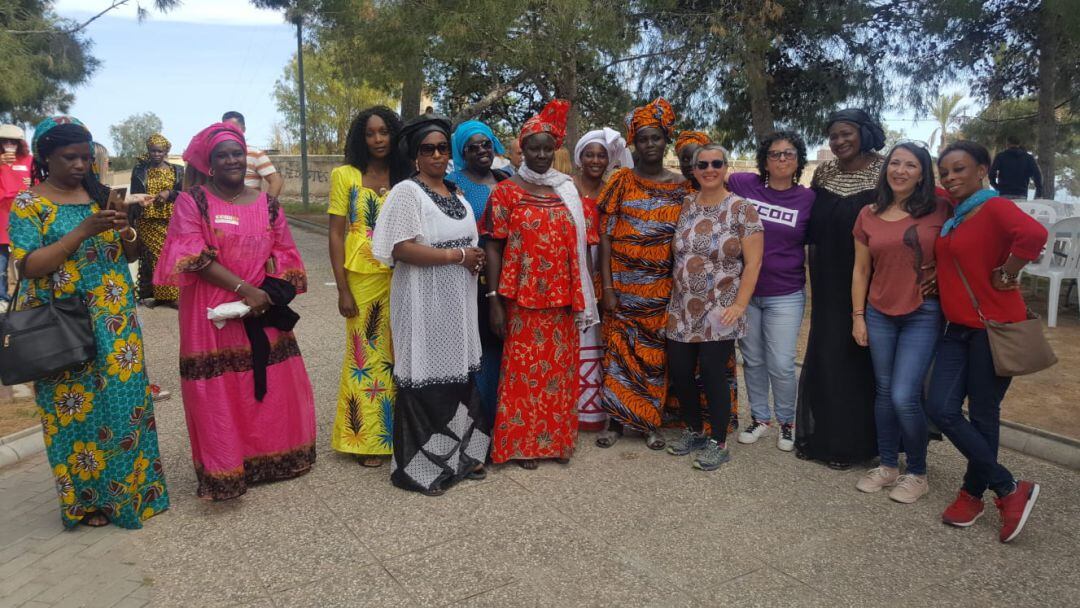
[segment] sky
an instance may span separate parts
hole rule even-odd
[[[193,134],[217,119],[227,110],[238,110],[246,116],[249,142],[258,147],[269,147],[272,125],[280,120],[272,94],[274,85],[296,49],[294,26],[284,23],[280,12],[256,9],[246,0],[184,0],[179,8],[164,14],[154,11],[140,24],[136,18],[135,0],[130,5],[119,7],[89,25],[86,32],[94,44],[93,53],[103,64],[88,83],[75,90],[76,101],[69,112],[87,124],[97,139],[114,149],[108,128],[134,114],[152,111],[162,119],[164,135],[173,143],[174,152],[181,152]],[[904,130],[909,138],[927,141],[936,125],[927,118],[919,120],[910,112],[890,111],[882,119],[891,129]],[[108,6],[110,0],[55,0],[58,15],[82,21]],[[154,0],[142,0],[143,6],[151,6]]]

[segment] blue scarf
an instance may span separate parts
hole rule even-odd
[[[470,120],[460,124],[454,131],[451,138],[451,146],[454,165],[454,169],[464,169],[466,165],[464,158],[464,150],[470,138],[477,134],[483,135],[492,142],[494,154],[505,155],[505,151],[501,143],[495,136],[491,129],[485,123],[475,120]]]
[[[940,233],[940,237],[945,237],[962,222],[968,215],[979,207],[988,200],[999,195],[998,191],[991,189],[982,189],[973,194],[963,201],[955,208],[953,217],[946,221],[943,226]]]

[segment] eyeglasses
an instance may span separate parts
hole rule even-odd
[[[419,147],[419,155],[422,156],[429,157],[434,155],[436,151],[441,155],[445,156],[449,154],[450,150],[450,145],[446,142],[442,142],[438,144],[421,144]]]
[[[474,142],[466,144],[466,150],[473,153],[477,153],[481,151],[490,151],[493,149],[493,145],[491,141],[486,139],[479,142]]]
[[[714,169],[719,169],[723,168],[726,164],[726,160],[720,159],[715,159],[711,161],[699,161],[695,164],[698,170],[707,170],[710,166]]]
[[[775,151],[769,151],[767,154],[768,158],[774,160],[779,160],[783,159],[790,160],[797,158],[797,151],[790,149],[785,150]]]

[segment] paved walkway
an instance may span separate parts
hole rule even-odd
[[[309,266],[311,292],[300,299],[298,336],[315,385],[321,437],[318,461],[312,473],[300,479],[256,487],[240,500],[210,504],[197,499],[180,399],[159,403],[157,414],[172,508],[135,533],[111,528],[62,531],[45,455],[0,471],[0,606],[247,606],[255,608],[278,606],[746,606],[1005,605],[1066,606],[1080,598],[1080,474],[1011,452],[1002,458],[1016,473],[1043,483],[1043,494],[1025,533],[1010,546],[997,543],[998,516],[989,501],[987,515],[966,531],[946,527],[937,519],[959,485],[964,462],[948,444],[934,443],[930,456],[931,494],[915,506],[892,504],[884,494],[866,496],[853,489],[860,471],[837,472],[777,451],[773,436],[753,446],[733,445],[734,460],[717,474],[692,471],[688,460],[646,450],[640,440],[626,439],[608,451],[596,448],[587,433],[571,465],[543,464],[536,472],[497,466],[484,482],[468,482],[435,499],[390,487],[386,469],[365,469],[328,448],[343,345],[331,275],[325,261],[325,237],[297,231],[296,235]],[[155,380],[178,394],[175,312],[145,311],[149,368]]]

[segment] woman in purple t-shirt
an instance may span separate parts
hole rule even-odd
[[[754,294],[746,310],[747,334],[738,342],[744,361],[744,375],[752,416],[751,424],[738,436],[739,443],[754,443],[767,432],[773,420],[768,401],[771,384],[777,422],[780,428],[777,447],[785,452],[794,448],[794,427],[798,381],[795,372],[796,347],[805,307],[805,236],[815,195],[809,188],[799,185],[798,181],[807,162],[806,146],[801,137],[793,131],[777,131],[764,136],[757,149],[758,173],[735,173],[728,177],[728,189],[756,205],[765,230],[764,260]]]

